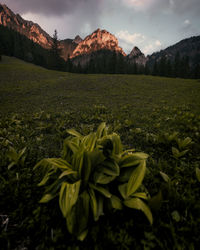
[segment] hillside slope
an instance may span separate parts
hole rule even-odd
[[[74,74],[48,70],[14,58],[3,56],[3,60],[0,64],[0,113],[21,112],[30,113],[34,111],[43,110],[53,112],[78,111],[91,109],[95,105],[104,105],[107,109],[116,111],[125,105],[129,105],[130,115],[135,116],[137,113],[139,117],[146,114],[151,115],[154,108],[158,108],[162,113],[162,109],[167,105],[170,107],[183,107],[189,105],[194,111],[199,112],[200,108],[200,85],[198,80],[175,79],[138,75],[88,75]]]

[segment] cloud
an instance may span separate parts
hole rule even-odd
[[[4,3],[12,10],[16,13],[18,13],[28,20],[31,20],[40,24],[42,28],[47,30],[51,34],[54,29],[60,30],[64,33],[70,36],[77,34],[83,34],[91,32],[99,27],[101,23],[101,14],[104,8],[103,4],[105,0],[4,0]],[[51,27],[51,29],[47,27]]]
[[[191,24],[190,20],[186,19],[183,24],[185,28],[186,27],[187,27],[191,25]]]
[[[128,44],[132,45],[139,42],[139,44],[142,40],[143,42],[145,38],[145,36],[139,33],[130,34],[127,30],[123,31],[122,29],[121,31],[119,31],[116,35],[118,38]]]
[[[147,37],[144,35],[140,33],[134,33],[132,34],[130,33],[126,30],[122,30],[116,33],[116,37],[119,39],[119,43],[122,48],[127,52],[125,53],[130,53],[130,52],[133,48],[133,47],[137,46],[145,55],[150,54],[161,49],[162,45],[160,41],[159,40]]]
[[[134,8],[137,11],[145,11],[149,9],[156,1],[157,0],[122,0],[122,1],[126,6]]]
[[[57,16],[67,14],[71,14],[76,10],[80,9],[80,8],[84,11],[88,10],[87,13],[94,12],[87,8],[90,7],[94,10],[96,10],[92,7],[96,7],[97,11],[101,4],[102,4],[103,0],[53,0],[14,0],[16,1],[10,0],[4,0],[4,3],[8,5],[8,7],[12,8],[13,11],[18,12],[21,14],[25,14],[29,12],[37,14],[39,14]]]
[[[151,15],[155,13],[176,13],[180,15],[184,15],[187,12],[191,12],[196,15],[199,15],[200,9],[200,7],[199,0],[119,0],[125,7],[132,8],[136,11],[146,12],[147,14]]]

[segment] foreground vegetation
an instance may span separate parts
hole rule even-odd
[[[0,245],[5,249],[104,249],[108,247],[116,249],[198,249],[198,244],[200,240],[200,194],[199,190],[200,184],[199,170],[200,166],[200,81],[194,80],[172,79],[142,76],[112,75],[82,75],[56,72],[43,69],[12,58],[3,57],[0,68],[0,168]],[[69,128],[74,128],[82,134],[86,135],[95,131],[101,122],[106,122],[109,130],[120,136],[125,149],[133,148],[138,152],[144,152],[148,154],[146,175],[140,188],[149,197],[144,203],[150,207],[153,217],[153,225],[149,223],[144,213],[137,210],[126,207],[122,210],[104,208],[104,216],[100,216],[98,221],[88,220],[88,234],[83,243],[67,231],[66,223],[61,213],[57,199],[53,199],[47,203],[39,203],[46,189],[38,186],[42,179],[44,173],[33,167],[44,158],[60,158],[63,154],[63,146],[69,138]],[[108,183],[110,191],[113,188]]]

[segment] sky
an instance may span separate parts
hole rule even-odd
[[[77,34],[84,38],[98,28],[107,30],[118,38],[119,44],[128,55],[135,45],[146,55],[158,51],[176,43],[185,38],[193,36],[200,35],[200,0],[0,0],[2,4],[6,4],[14,13],[19,13],[25,19],[38,23],[46,32],[52,36],[55,29],[58,31],[58,39],[74,38]]]

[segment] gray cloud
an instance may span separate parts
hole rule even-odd
[[[145,12],[150,15],[153,14],[153,15],[157,13],[174,13],[182,15],[182,14],[189,13],[198,14],[199,16],[200,8],[199,0],[114,0],[118,3],[122,3],[129,8],[133,7],[132,8],[137,11]]]
[[[29,12],[39,14],[57,16],[67,14],[71,14],[75,11],[81,8],[82,8],[82,10],[86,12],[85,14],[95,11],[95,7],[98,10],[101,5],[103,1],[104,0],[4,0],[4,3],[8,5],[13,11],[21,14],[25,14]]]
[[[68,30],[69,34],[73,34],[73,30],[76,30],[76,33],[80,33],[84,35],[84,33],[91,32],[95,29],[100,26],[101,20],[100,22],[101,14],[103,11],[105,0],[4,0],[4,3],[13,11],[21,15],[25,15],[29,13],[33,14],[37,18],[39,25],[40,23],[39,18],[47,20],[47,22],[45,26],[48,25],[48,19],[50,20],[50,24],[52,27],[52,19],[56,18],[55,19],[57,23],[59,20],[63,20],[62,29],[66,26],[66,30]],[[53,26],[58,28],[56,22]],[[64,21],[67,20],[67,23]]]
[[[176,12],[185,14],[187,11],[187,13],[189,12],[193,12],[195,14],[199,14],[200,10],[200,5],[199,0],[174,0],[171,2],[175,2],[174,3],[172,7]]]

